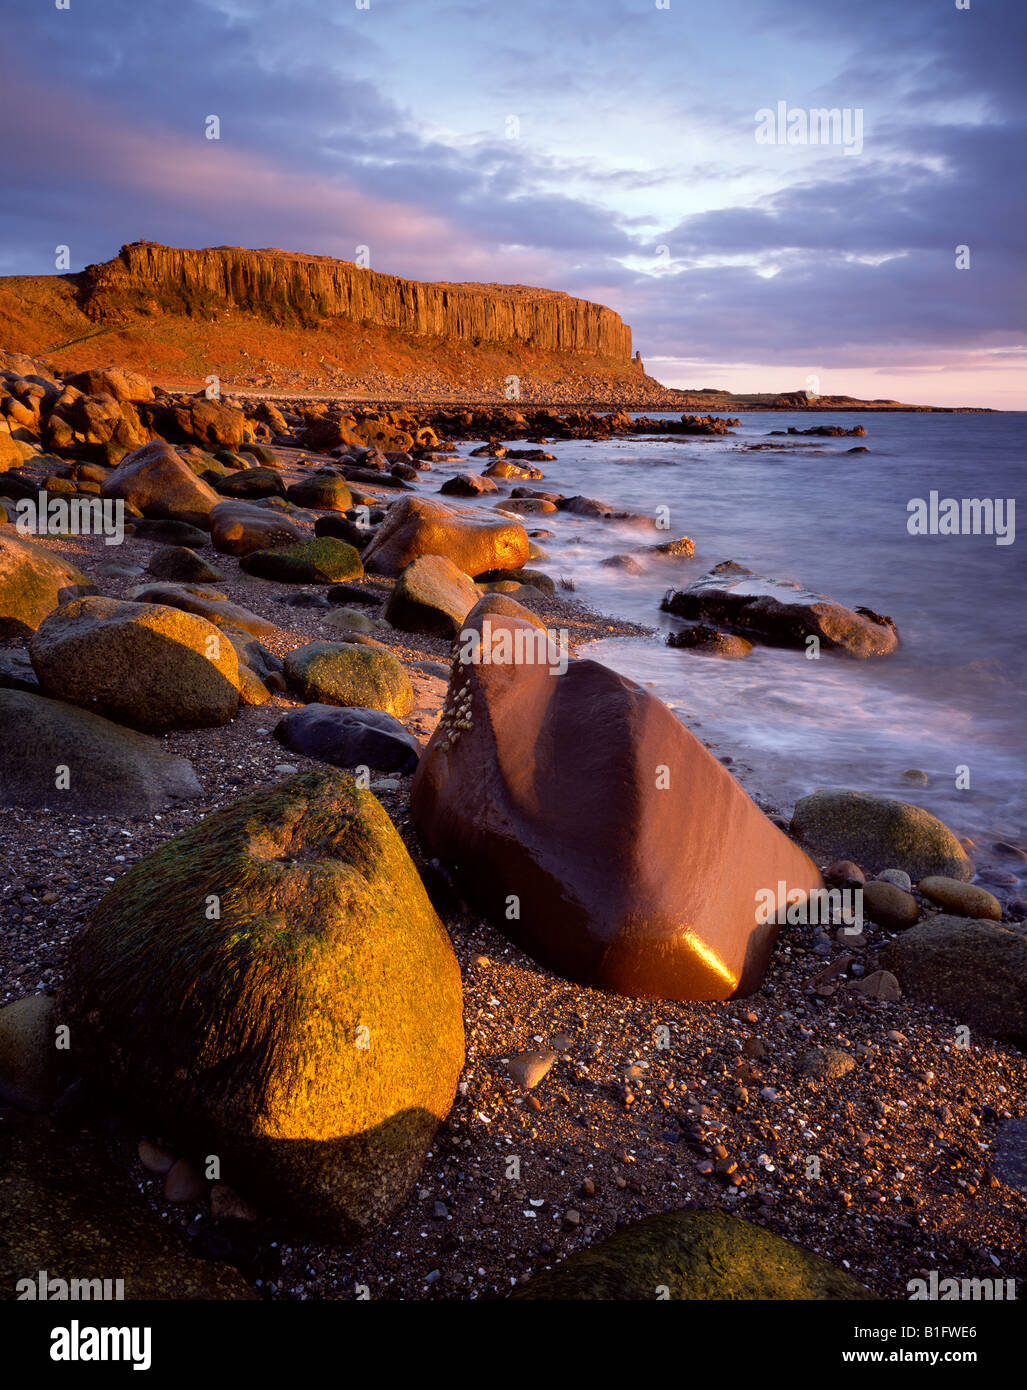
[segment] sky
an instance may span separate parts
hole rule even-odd
[[[1019,0],[484,0],[32,0],[6,11],[0,105],[5,153],[0,219],[0,274],[55,273],[55,248],[68,245],[72,270],[113,257],[122,243],[146,239],[178,246],[269,246],[352,259],[366,246],[373,269],[413,278],[543,285],[610,305],[629,323],[648,370],[668,385],[895,398],[932,404],[1027,409],[1024,179],[1027,6]],[[809,111],[838,110],[838,125],[809,133]]]

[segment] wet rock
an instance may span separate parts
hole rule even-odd
[[[791,824],[792,833],[805,845],[828,856],[851,857],[873,873],[898,864],[915,880],[931,875],[943,875],[966,881],[973,876],[973,865],[957,838],[940,820],[915,805],[855,791],[827,790],[815,792],[797,802]]]
[[[225,577],[191,549],[179,546],[160,546],[151,555],[147,567],[150,574],[159,579],[197,584],[222,582]]]
[[[947,912],[964,917],[1002,921],[1002,906],[992,894],[983,888],[954,879],[937,876],[930,876],[919,881],[918,888],[922,894]]]
[[[394,627],[404,631],[436,634],[451,638],[457,636],[466,617],[480,597],[475,582],[445,556],[432,554],[419,557],[404,569],[389,596],[384,616]]]
[[[130,453],[101,485],[101,498],[124,499],[148,517],[178,521],[203,529],[209,527],[211,514],[220,501],[218,493],[194,474],[187,464],[169,444],[158,441]]]
[[[285,670],[288,682],[308,702],[383,710],[398,717],[406,715],[414,705],[413,689],[403,665],[393,654],[383,648],[347,643],[313,642],[293,651],[285,658]]]
[[[709,620],[746,635],[773,644],[803,648],[812,636],[827,650],[839,650],[859,658],[885,655],[897,649],[898,640],[893,622],[864,608],[850,609],[789,581],[767,580],[732,562],[724,562],[686,588],[669,593],[662,603],[663,609],[685,619]]]
[[[915,898],[892,883],[875,880],[865,884],[862,891],[864,912],[874,922],[887,929],[898,930],[913,926],[919,918],[920,908]]]
[[[414,822],[429,853],[460,868],[461,887],[505,933],[546,966],[579,983],[634,996],[708,1000],[749,993],[757,987],[776,933],[776,923],[759,921],[757,890],[786,881],[789,889],[820,887],[820,876],[809,860],[756,808],[732,777],[657,698],[598,663],[571,659],[563,674],[537,624],[496,613],[494,596],[475,606],[463,628],[489,643],[489,660],[456,662],[441,720],[418,767],[410,799]],[[597,737],[582,740],[581,729],[595,729]],[[491,638],[481,638],[488,619]]]
[[[734,634],[724,632],[706,625],[697,625],[669,634],[665,644],[670,647],[686,649],[699,654],[716,656],[728,659],[737,659],[747,657],[752,652],[752,644],[744,638]]]
[[[0,534],[0,638],[27,636],[36,630],[47,615],[69,600],[96,593],[96,587],[87,576],[61,556],[48,550],[43,546],[3,530]]]
[[[29,1112],[46,1112],[53,1106],[59,1093],[54,1011],[54,999],[51,995],[38,994],[20,999],[0,1008],[0,1100]]]
[[[467,575],[475,575],[490,569],[514,569],[523,566],[528,557],[529,544],[527,534],[520,523],[472,509],[458,509],[429,498],[411,497],[399,500],[391,506],[363,556],[368,572],[396,576],[413,560],[428,554],[443,554]]]
[[[266,579],[289,583],[324,584],[360,577],[364,573],[360,555],[354,547],[333,537],[316,537],[271,549],[253,551],[243,556],[240,565],[245,572]]]

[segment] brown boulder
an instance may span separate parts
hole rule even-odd
[[[760,984],[778,927],[760,910],[767,892],[806,893],[823,885],[815,865],[760,812],[730,774],[656,697],[596,661],[571,660],[561,676],[556,654],[533,625],[479,605],[469,615],[460,638],[443,716],[417,769],[410,798],[414,820],[427,853],[459,867],[459,885],[514,941],[548,968],[579,983],[633,996],[687,999],[722,999],[749,994]]]
[[[116,401],[137,403],[153,401],[154,397],[152,386],[143,376],[125,369],[112,367],[86,370],[65,378],[65,385],[73,387],[88,396],[102,394],[113,397]]]
[[[293,543],[307,538],[309,533],[279,511],[254,505],[243,501],[219,501],[210,514],[211,539],[215,550],[242,557],[255,551]]]
[[[99,487],[103,498],[122,498],[148,517],[177,520],[202,528],[210,524],[210,514],[220,500],[215,490],[198,477],[170,445],[157,441],[128,455]]]
[[[391,505],[363,557],[367,572],[397,576],[415,559],[428,554],[444,555],[466,574],[472,576],[494,569],[504,570],[521,568],[529,559],[530,543],[525,528],[517,521],[471,509],[456,508],[428,498],[411,496],[402,498]]]
[[[151,409],[150,418],[155,430],[166,438],[211,449],[222,448],[237,449],[250,431],[243,411],[219,401],[200,396],[186,399]]]
[[[5,530],[0,533],[0,637],[25,636],[36,630],[45,617],[61,603],[97,592],[95,586],[88,577],[60,556],[31,541]]]

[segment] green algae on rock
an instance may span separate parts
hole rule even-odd
[[[852,790],[818,790],[796,803],[790,831],[804,846],[833,858],[852,859],[872,873],[892,867],[902,867],[914,881],[930,875],[941,875],[967,881],[973,874],[972,863],[954,833],[937,818],[916,805]]]
[[[70,1026],[75,1058],[89,1078],[114,1090],[125,1106],[166,1132],[222,1157],[222,1180],[335,1236],[364,1232],[389,1217],[414,1184],[437,1126],[449,1112],[464,1056],[461,980],[456,957],[403,844],[380,803],[344,773],[303,773],[274,789],[238,801],[174,838],[128,871],[103,899],[74,947],[57,1013]]]
[[[392,653],[382,648],[349,643],[336,643],[319,641],[307,644],[289,653],[284,661],[288,682],[309,702],[383,710],[400,718],[407,714],[414,705],[413,689],[404,666]]]
[[[512,1295],[513,1299],[640,1301],[649,1300],[694,1301],[778,1300],[783,1301],[872,1300],[878,1296],[822,1257],[735,1216],[709,1211],[673,1210],[648,1217],[594,1246],[576,1252],[551,1270],[539,1274]]]
[[[323,584],[362,577],[364,571],[360,555],[354,547],[345,542],[329,536],[320,536],[277,548],[253,551],[242,558],[240,567],[247,573],[262,578],[286,583]]]

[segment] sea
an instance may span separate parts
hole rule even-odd
[[[526,486],[599,499],[638,518],[629,522],[596,520],[560,512],[524,518],[548,556],[535,566],[573,583],[575,595],[599,612],[644,625],[651,635],[603,639],[580,651],[654,691],[730,767],[750,792],[788,814],[797,799],[818,788],[850,788],[911,801],[933,812],[962,836],[1023,842],[1027,833],[1024,788],[1027,718],[1025,413],[803,413],[746,413],[726,436],[673,436],[653,434],[600,441],[546,441],[555,461],[541,464],[546,479]],[[729,660],[666,646],[667,633],[685,624],[660,610],[661,599],[730,559],[767,578],[789,579],[851,607],[864,606],[895,619],[901,645],[890,656],[860,661],[824,650],[814,661],[803,651],[756,645],[745,660]],[[917,501],[929,512],[933,492],[937,516],[947,499],[1002,499],[1010,544],[995,534],[912,534]],[[770,432],[821,425],[866,428],[866,438],[775,437]],[[647,554],[644,547],[684,535],[694,540],[695,555],[685,561]],[[613,554],[630,554],[644,566],[640,574],[601,564]],[[467,469],[467,463],[437,463],[432,479]],[[471,459],[478,472],[488,460]]]

